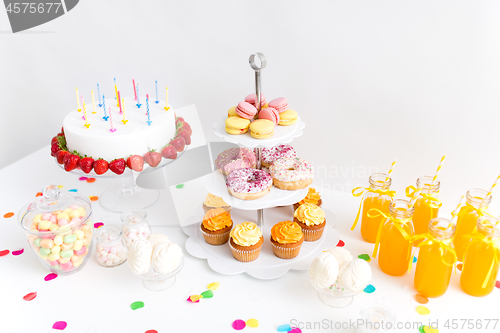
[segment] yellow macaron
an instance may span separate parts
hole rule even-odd
[[[236,106],[233,107],[228,110],[228,118],[233,117],[241,117],[236,113],[235,108],[236,110]]]
[[[298,115],[297,112],[291,109],[289,109],[279,114],[280,118],[280,123],[279,121],[278,125],[286,126],[294,124],[297,120],[298,119]]]
[[[228,134],[237,135],[242,134],[247,132],[250,124],[250,120],[238,117],[231,117],[226,119],[225,124],[225,129]]]
[[[250,126],[251,136],[258,139],[265,139],[271,137],[274,133],[274,124],[272,121],[265,119],[259,119],[254,121],[250,124]]]

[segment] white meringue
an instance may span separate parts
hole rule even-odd
[[[350,252],[342,247],[334,247],[324,251],[334,255],[340,267],[340,270],[342,270],[346,264],[353,261],[353,257]]]
[[[181,248],[176,244],[172,244],[170,242],[157,245],[153,253],[153,267],[155,271],[161,274],[168,274],[172,272],[179,267],[180,264],[183,257],[183,253]]]
[[[372,274],[370,266],[365,260],[359,259],[355,259],[348,264],[342,271],[339,276],[339,283],[341,287],[348,291],[357,292],[363,290],[369,283],[372,277]]]
[[[142,274],[147,273],[151,266],[152,256],[153,252],[153,248],[150,242],[146,240],[137,240],[130,244],[128,248],[127,259],[128,264],[133,272],[137,274]]]
[[[329,287],[335,283],[337,279],[339,271],[339,265],[334,255],[328,252],[322,252],[318,257],[314,259],[310,266],[309,273],[310,279],[313,285],[320,289]]]
[[[149,235],[148,239],[151,243],[154,249],[159,245],[163,243],[167,243],[169,244],[171,243],[168,237],[162,234],[157,233],[153,233]]]

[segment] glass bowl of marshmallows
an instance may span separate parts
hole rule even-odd
[[[183,267],[184,262],[182,249],[176,244],[171,243],[167,236],[153,233],[146,240],[136,240],[129,245],[127,255],[127,262],[133,273],[142,280],[145,287],[150,290],[155,291],[163,291],[173,286],[176,280],[176,276]]]
[[[365,260],[353,257],[346,249],[339,247],[335,247],[324,251],[316,258],[312,261],[309,271],[311,283],[318,292],[319,297],[323,303],[329,306],[339,308],[348,306],[353,302],[354,296],[360,293],[367,287],[370,282],[372,275],[370,266]]]

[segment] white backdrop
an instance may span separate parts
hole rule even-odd
[[[464,192],[471,187],[489,188],[500,171],[500,159],[498,154],[500,110],[500,1],[373,1],[226,1],[186,0],[182,1],[82,0],[75,9],[58,19],[22,33],[11,34],[6,12],[0,9],[0,168],[5,166],[47,144],[60,129],[64,115],[75,107],[75,86],[87,97],[98,81],[106,93],[111,96],[114,76],[124,95],[132,93],[132,78],[141,83],[141,91],[153,94],[154,80],[158,80],[162,95],[165,84],[169,86],[171,104],[178,107],[196,103],[209,140],[215,139],[210,130],[211,123],[253,90],[253,72],[248,65],[249,54],[260,51],[268,57],[268,66],[263,73],[263,90],[268,99],[285,96],[307,124],[305,136],[293,142],[301,156],[314,161],[317,176],[324,187],[348,191],[355,185],[367,185],[368,174],[375,170],[386,171],[394,157],[400,158],[394,175],[394,188],[400,192],[420,175],[433,173],[443,152],[449,155],[442,173],[442,197],[448,200],[443,208],[451,210]],[[493,210],[500,211],[500,203],[494,201]]]

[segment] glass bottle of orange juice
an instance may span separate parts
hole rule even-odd
[[[462,207],[457,216],[456,231],[454,239],[455,251],[456,251],[458,260],[463,261],[465,250],[471,240],[469,235],[473,233],[476,228],[477,222],[479,217],[483,216],[491,201],[491,196],[486,197],[488,191],[480,189],[470,189],[466,195],[466,205]]]
[[[419,245],[420,249],[414,279],[414,284],[417,291],[422,295],[428,297],[438,297],[443,295],[447,290],[450,280],[454,263],[456,262],[456,254],[453,247],[453,237],[455,233],[455,226],[450,220],[442,218],[434,218],[428,224],[428,233],[417,235],[413,238],[423,240]]]
[[[384,273],[394,276],[400,276],[406,273],[412,265],[412,249],[411,238],[414,234],[412,222],[412,218],[414,207],[410,207],[410,201],[402,199],[394,199],[389,206],[389,215],[380,227],[379,233],[375,247],[373,256],[375,257],[378,249],[379,255],[378,262],[381,269]],[[368,215],[373,216],[377,216],[377,210],[371,210]]]
[[[406,195],[411,198],[413,193],[417,188],[421,188],[420,196],[416,200],[414,208],[414,212],[412,220],[416,235],[426,234],[428,231],[429,222],[438,216],[439,208],[442,205],[438,197],[440,186],[439,179],[432,183],[433,177],[431,176],[424,176],[417,179],[416,183],[416,187],[411,186],[406,189]]]
[[[464,256],[464,260],[460,282],[463,291],[473,296],[485,296],[491,293],[494,288],[499,267],[500,255],[500,220],[496,218],[488,216],[478,218],[477,229],[471,236],[472,240],[466,249]]]
[[[380,215],[376,217],[371,217],[366,213],[371,209],[377,209],[387,215],[389,215],[389,205],[396,192],[389,190],[393,180],[384,173],[374,173],[369,178],[369,188],[356,188],[352,191],[354,196],[359,196],[364,193],[356,219],[351,229],[353,231],[361,214],[361,234],[364,240],[370,243],[375,243],[379,227],[384,220],[384,216]],[[363,190],[360,193],[359,190]]]

